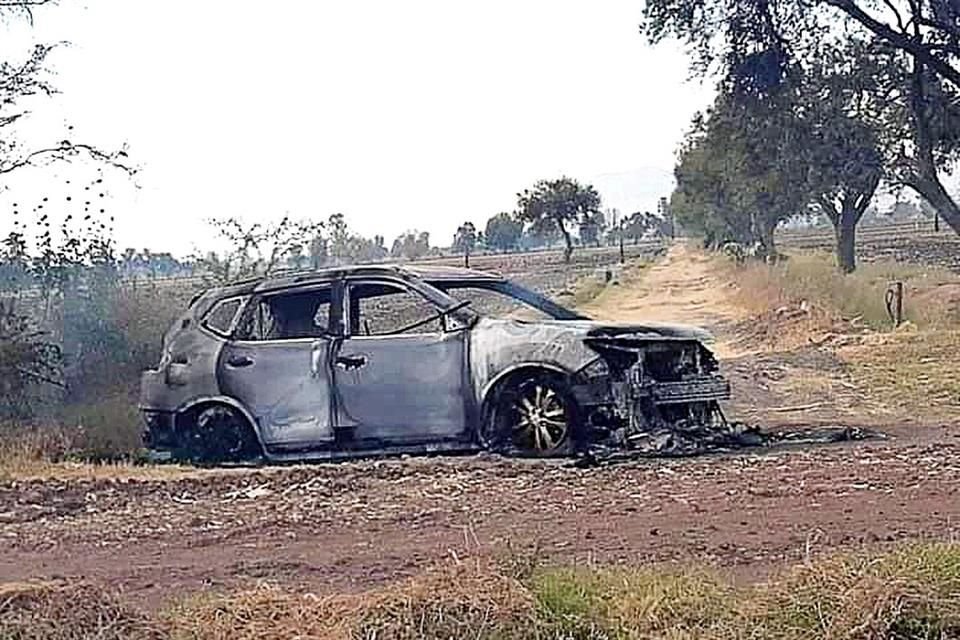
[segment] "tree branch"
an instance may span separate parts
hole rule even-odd
[[[33,8],[50,4],[54,4],[57,0],[0,0],[0,12],[5,11],[12,11],[19,10],[26,14],[28,22],[33,25]]]
[[[837,8],[878,36],[886,40],[895,46],[906,51],[925,64],[950,83],[960,88],[960,72],[945,61],[931,54],[930,47],[923,45],[920,41],[897,32],[889,26],[874,18],[867,13],[853,0],[823,0],[826,4]]]
[[[52,156],[54,160],[68,160],[72,157],[83,154],[93,159],[122,170],[132,176],[136,172],[136,168],[126,163],[127,153],[123,150],[112,152],[105,152],[90,145],[84,144],[76,144],[66,140],[56,145],[34,151],[19,159],[6,165],[0,164],[0,175],[6,174],[29,165],[33,165],[36,160]]]
[[[822,195],[818,195],[816,199],[818,205],[819,205],[823,212],[834,225],[839,224],[840,214],[836,209],[835,205]]]
[[[895,15],[898,27],[901,33],[905,32],[906,28],[903,22],[902,16],[897,8],[893,3],[892,0],[883,0],[886,5],[893,13]]]

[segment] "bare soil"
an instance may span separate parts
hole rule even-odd
[[[0,582],[45,578],[81,578],[122,590],[136,602],[151,605],[206,589],[228,589],[264,580],[325,592],[358,590],[414,574],[437,564],[472,557],[537,552],[545,562],[588,564],[703,563],[744,581],[765,577],[778,568],[824,552],[912,540],[954,540],[960,516],[960,428],[954,415],[928,424],[911,420],[909,407],[873,406],[832,346],[804,340],[784,340],[777,349],[751,341],[751,318],[732,301],[731,286],[705,257],[678,246],[640,278],[609,287],[584,310],[598,318],[671,320],[705,325],[716,331],[717,349],[735,386],[731,415],[773,428],[823,423],[870,426],[890,433],[890,439],[829,446],[748,451],[677,460],[647,460],[594,469],[576,469],[565,461],[518,461],[487,456],[380,460],[342,464],[251,469],[179,470],[137,478],[135,474],[47,477],[0,483]]]

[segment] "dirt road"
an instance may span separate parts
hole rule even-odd
[[[265,580],[301,585],[320,592],[359,589],[420,571],[434,564],[473,556],[536,552],[548,562],[607,564],[660,562],[705,563],[747,580],[762,576],[785,562],[832,550],[911,539],[954,539],[960,512],[960,430],[935,424],[907,432],[890,424],[897,439],[856,444],[666,461],[643,461],[607,468],[580,470],[564,462],[510,461],[489,457],[397,460],[303,467],[176,472],[159,479],[21,480],[0,485],[0,581],[55,577],[84,578],[123,589],[131,597],[150,604],[198,590],[228,588]],[[610,288],[585,310],[599,318],[678,320],[711,326],[741,401],[733,410],[796,421],[876,424],[876,418],[857,408],[857,389],[829,353],[811,349],[780,353],[749,351],[738,341],[737,328],[746,317],[730,299],[728,286],[699,258],[678,247],[639,281]],[[780,402],[794,402],[813,389],[830,404],[785,417]],[[806,385],[767,375],[768,370],[811,376]]]

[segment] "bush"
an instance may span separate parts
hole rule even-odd
[[[65,407],[60,422],[67,431],[72,434],[72,447],[69,458],[100,462],[106,461],[137,460],[143,458],[143,449],[141,420],[137,409],[135,396],[131,396],[125,389],[108,394],[97,400],[87,403],[76,403]]]
[[[45,336],[26,315],[16,311],[13,299],[6,301],[0,300],[0,420],[26,417],[31,414],[36,386],[46,384],[59,384],[61,357],[60,349]]]

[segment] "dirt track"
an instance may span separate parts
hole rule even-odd
[[[744,319],[709,266],[677,248],[639,284],[611,288],[586,310],[598,317],[623,320],[639,317],[682,320],[711,326],[719,333],[718,351],[726,357],[744,411],[774,419],[779,405],[795,401],[795,384],[762,377],[772,361],[793,372],[810,372],[812,386],[823,385],[833,403],[789,420],[873,425],[898,436],[881,442],[667,461],[645,461],[584,471],[560,462],[507,461],[493,458],[417,459],[255,470],[224,470],[174,474],[163,480],[21,481],[0,486],[0,581],[45,577],[82,577],[125,589],[131,596],[153,603],[199,589],[247,585],[260,579],[306,585],[317,591],[356,589],[415,573],[433,564],[480,554],[503,554],[536,549],[548,561],[581,563],[706,562],[748,580],[785,563],[833,549],[919,538],[953,539],[960,515],[960,429],[934,425],[879,424],[857,404],[857,390],[827,353],[804,349],[783,353],[748,353],[738,344],[733,328]]]

